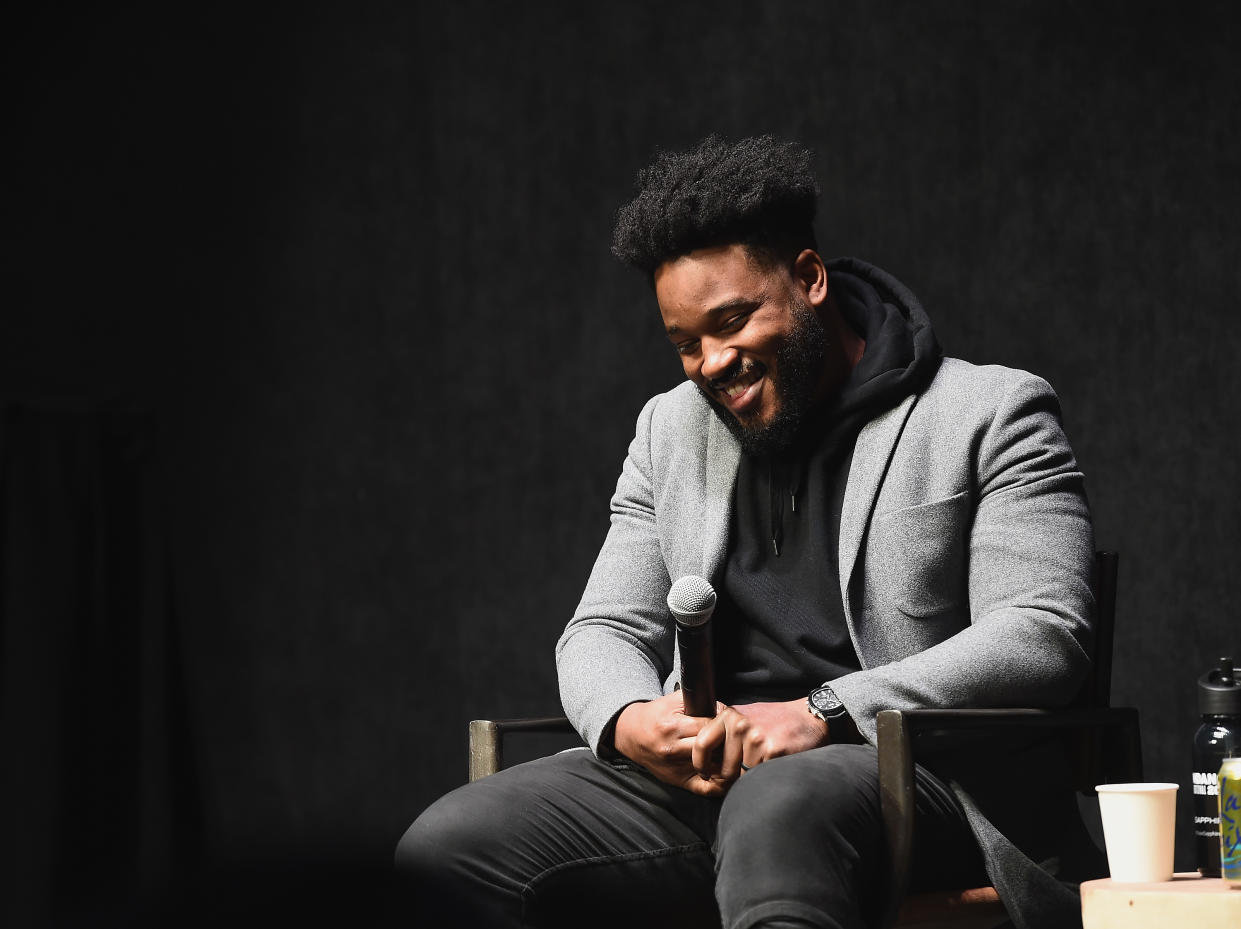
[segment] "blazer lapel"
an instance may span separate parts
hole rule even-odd
[[[741,454],[739,444],[716,415],[709,419],[705,469],[705,484],[706,498],[700,525],[702,552],[702,577],[711,581],[722,566],[726,554],[733,493]]]
[[[853,626],[848,594],[849,584],[876,499],[897,441],[916,399],[912,393],[893,408],[878,416],[863,427],[857,438],[843,501],[839,533],[839,577],[846,618]]]
[[[869,422],[860,432],[856,442],[842,509],[839,537],[840,582],[846,615],[851,620],[848,595],[848,588],[873,507],[896,442],[917,398],[911,394],[894,407]],[[722,566],[726,554],[733,493],[741,453],[739,444],[719,419],[712,416],[708,427],[705,469],[705,505],[699,525],[702,557],[702,576],[710,581]]]

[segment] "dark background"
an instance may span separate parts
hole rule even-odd
[[[481,715],[540,715],[558,710],[551,646],[574,606],[607,525],[607,502],[641,402],[681,379],[645,284],[608,255],[612,215],[657,147],[684,147],[707,133],[795,136],[815,149],[824,189],[819,228],[824,253],[859,255],[897,275],[924,300],[948,354],[1034,370],[1056,386],[1091,495],[1099,546],[1122,551],[1114,701],[1142,708],[1148,778],[1187,783],[1197,675],[1239,643],[1238,329],[1240,22],[1230,3],[834,2],[417,4],[80,13],[52,5],[9,22],[5,35],[9,242],[1,340],[3,831],[8,925],[112,924],[139,912],[219,919],[293,912],[355,924],[379,912],[392,846],[424,805],[465,778],[464,723]],[[1193,868],[1186,785],[1182,787],[1177,869]]]

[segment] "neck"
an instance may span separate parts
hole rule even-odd
[[[827,333],[826,353],[824,359],[824,376],[818,396],[820,402],[836,393],[862,358],[866,348],[866,341],[846,322],[830,294],[821,312],[821,317]]]

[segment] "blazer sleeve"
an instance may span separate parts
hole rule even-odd
[[[675,639],[665,601],[671,583],[659,543],[654,502],[651,445],[652,427],[660,397],[650,399],[641,413],[611,503],[610,527],[578,606],[555,648],[562,707],[574,726],[597,754],[601,739],[625,705],[661,696],[665,679],[671,672]]]
[[[1058,399],[1045,380],[1023,373],[1003,391],[991,414],[961,439],[969,475],[967,493],[972,510],[962,568],[966,576],[968,617],[963,629],[915,653],[843,677],[832,683],[866,739],[875,740],[875,713],[886,708],[1024,706],[1053,707],[1072,700],[1088,672],[1092,644],[1094,603],[1091,587],[1094,542],[1082,477],[1060,424]],[[917,623],[925,621],[898,615],[882,604],[871,604],[874,621]]]

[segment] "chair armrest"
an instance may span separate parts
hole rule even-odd
[[[546,717],[493,720],[472,720],[469,725],[469,781],[474,781],[497,772],[503,765],[503,737],[512,732],[571,733],[575,731],[566,717]]]
[[[946,709],[884,710],[877,713],[877,744],[882,813],[892,858],[893,881],[888,925],[907,892],[914,830],[914,768],[918,754],[946,745],[961,744],[962,733],[980,735],[1034,730],[1097,733],[1111,729],[1119,738],[1120,751],[1115,759],[1107,758],[1097,747],[1097,738],[1089,741],[1084,764],[1093,772],[1119,771],[1129,780],[1141,780],[1141,756],[1137,709],[1131,708],[1094,708],[1067,710],[1013,709]]]

